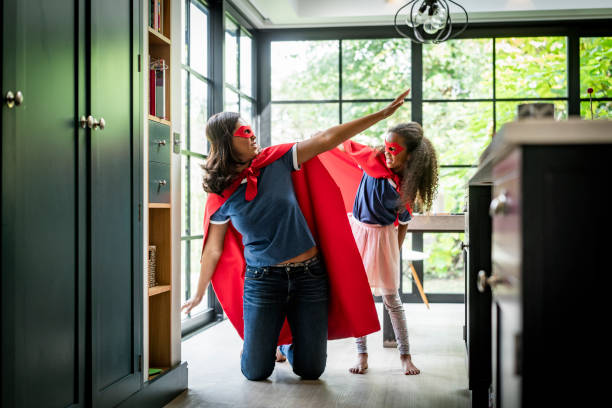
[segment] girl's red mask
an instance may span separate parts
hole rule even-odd
[[[395,142],[391,143],[385,140],[385,151],[394,156],[398,155],[400,153],[404,150],[405,150],[399,143]]]
[[[241,126],[234,132],[233,136],[238,137],[250,138],[254,136],[254,132],[250,126]]]

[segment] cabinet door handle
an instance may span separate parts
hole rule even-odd
[[[506,214],[509,206],[509,199],[506,191],[502,190],[498,196],[492,200],[490,205],[489,212],[491,217],[502,214]]]
[[[158,182],[159,186],[165,186],[167,183],[167,181],[165,180],[159,180]]]
[[[484,293],[488,285],[493,289],[497,286],[501,284],[506,284],[509,282],[506,278],[498,276],[499,275],[494,274],[487,278],[486,272],[483,270],[478,271],[477,286],[479,292]]]
[[[95,118],[91,115],[87,116],[89,117],[82,116],[80,119],[80,126],[83,128],[89,127],[89,128],[94,130],[98,128],[103,131],[106,125],[104,118],[102,116],[99,120]]]
[[[6,94],[5,97],[5,102],[8,108],[10,109],[14,107],[15,106],[20,106],[23,102],[23,94],[21,91],[17,91],[15,95],[13,92],[9,90]]]
[[[156,142],[158,145],[159,146],[164,146],[166,145],[166,141],[164,140],[159,140]]]

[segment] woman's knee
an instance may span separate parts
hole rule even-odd
[[[323,373],[326,365],[324,360],[322,363],[311,362],[311,364],[303,365],[294,365],[293,369],[294,373],[300,377],[305,380],[315,380],[319,378]]]
[[[269,367],[252,367],[244,366],[240,369],[245,377],[246,378],[251,381],[259,381],[266,380],[272,373],[274,369],[274,364]]]

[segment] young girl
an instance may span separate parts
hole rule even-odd
[[[244,339],[241,369],[247,380],[262,380],[270,376],[274,368],[277,343],[292,342],[281,347],[296,374],[305,379],[317,379],[325,368],[327,339],[347,337],[358,331],[360,336],[377,330],[379,326],[364,272],[358,256],[343,209],[340,193],[327,172],[315,156],[332,148],[394,113],[403,103],[406,91],[382,111],[330,128],[314,137],[296,144],[278,145],[260,151],[253,130],[235,113],[225,112],[212,116],[207,123],[207,136],[211,144],[211,152],[205,167],[204,189],[209,193],[205,212],[202,263],[196,294],[181,307],[187,313],[200,302],[211,279],[226,314]],[[286,317],[290,328],[290,338],[283,325]],[[347,276],[351,276],[350,289],[345,289]],[[351,259],[343,259],[347,252]]]
[[[403,370],[406,375],[420,374],[420,370],[412,363],[411,359],[405,315],[400,297],[398,293],[400,276],[399,265],[400,250],[407,230],[407,225],[411,217],[411,206],[415,205],[426,210],[430,209],[436,192],[438,181],[438,169],[435,149],[429,140],[423,136],[423,130],[417,122],[398,124],[387,131],[384,152],[351,141],[345,142],[340,150],[344,151],[364,170],[354,199],[353,212],[349,216],[352,231],[366,271],[370,285],[375,295],[382,295],[384,306],[389,313],[397,341]],[[351,373],[364,374],[368,367],[366,336],[356,338],[358,355],[357,363],[349,369]]]

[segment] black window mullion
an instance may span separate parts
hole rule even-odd
[[[567,38],[568,43],[567,50],[567,59],[568,63],[567,67],[568,85],[568,116],[580,116],[580,38],[576,32],[573,29]]]
[[[423,122],[423,69],[422,48],[422,44],[414,42],[411,42],[411,63],[412,67],[411,86],[411,115],[412,121],[422,124]]]
[[[339,42],[339,62],[338,66],[339,72],[339,123],[343,123],[342,105],[343,95],[343,86],[342,75],[343,77],[342,62],[343,64],[342,58],[343,46],[342,39],[340,39]]]

